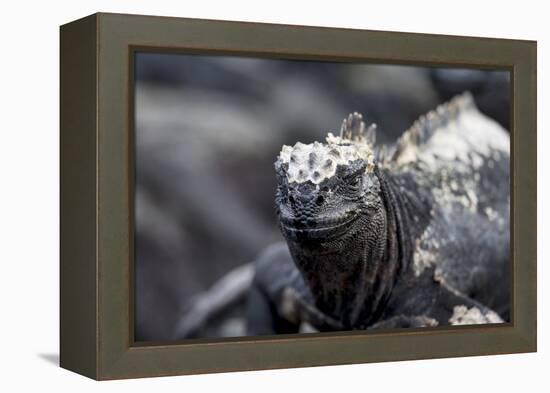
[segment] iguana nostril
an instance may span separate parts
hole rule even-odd
[[[291,195],[288,197],[289,202],[293,204],[295,201],[294,197]]]
[[[319,195],[316,199],[316,203],[319,207],[320,206],[324,203],[324,197],[321,195]]]

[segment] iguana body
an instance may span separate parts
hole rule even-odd
[[[308,327],[318,331],[501,322],[509,318],[509,135],[503,128],[477,110],[469,94],[463,94],[417,120],[390,151],[374,150],[374,126],[366,130],[360,114],[352,114],[343,122],[340,138],[329,134],[326,143],[298,144],[292,147],[284,146],[275,164],[278,183],[276,203],[280,225],[286,244],[273,245],[258,260],[249,302],[248,334],[291,333]]]

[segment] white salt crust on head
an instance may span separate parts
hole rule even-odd
[[[335,176],[337,165],[348,165],[352,162],[359,159],[367,162],[366,173],[371,172],[374,168],[374,154],[370,145],[363,139],[353,140],[353,141],[334,136],[331,132],[326,138],[326,143],[315,142],[310,144],[304,144],[298,141],[293,147],[284,144],[278,158],[281,162],[288,164],[287,177],[289,183],[302,183],[310,181],[314,184],[320,184],[323,180]]]

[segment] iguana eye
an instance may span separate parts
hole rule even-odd
[[[361,180],[360,176],[353,176],[349,181],[349,185],[350,187],[356,189],[354,188],[359,188],[360,184],[360,180]]]

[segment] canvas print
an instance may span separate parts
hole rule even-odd
[[[497,70],[297,60],[219,55],[137,52],[134,59],[135,189],[134,336],[140,342],[370,330],[421,328],[431,329],[455,325],[498,324],[510,322],[511,291],[510,232],[510,72]]]

